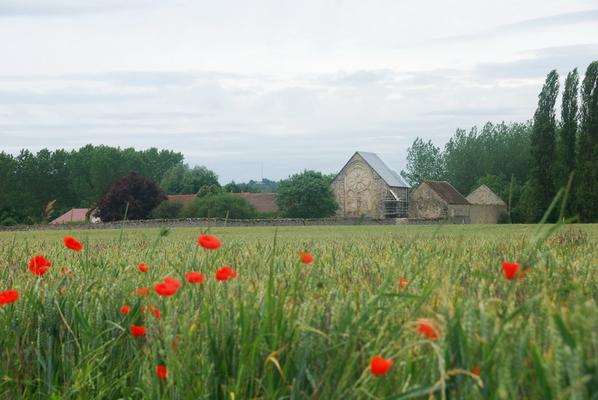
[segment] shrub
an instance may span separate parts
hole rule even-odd
[[[182,217],[182,212],[183,206],[182,204],[169,201],[163,201],[155,208],[154,208],[150,214],[150,218],[157,219],[176,219]]]
[[[278,187],[276,203],[287,217],[296,218],[321,218],[334,215],[338,207],[334,195],[330,186],[331,178],[319,172],[306,170],[302,173],[294,175],[285,180],[281,181]]]
[[[189,218],[223,218],[227,217],[233,219],[241,219],[254,218],[258,215],[256,209],[245,199],[233,195],[229,193],[216,193],[197,198],[183,209],[183,216]]]

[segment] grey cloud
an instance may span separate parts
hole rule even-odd
[[[117,12],[121,11],[146,7],[157,4],[149,0],[129,0],[125,1],[107,0],[103,1],[91,0],[3,0],[0,4],[0,17],[23,16],[50,16],[92,14]]]

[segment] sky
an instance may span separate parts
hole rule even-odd
[[[190,165],[204,165],[218,173],[221,183],[265,178],[280,179],[309,168],[328,173],[337,172],[355,151],[375,151],[397,172],[405,167],[407,150],[417,136],[442,146],[458,128],[469,128],[490,122],[524,122],[532,118],[545,75],[556,68],[562,77],[577,66],[582,74],[589,63],[598,58],[598,0],[409,1],[397,0],[270,0],[238,1],[160,0],[0,0],[0,151],[16,154],[22,149],[75,149],[89,143],[142,149],[154,147],[180,151]]]

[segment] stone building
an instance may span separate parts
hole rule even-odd
[[[470,218],[472,224],[496,224],[507,215],[507,204],[489,188],[485,185],[482,185],[467,196],[467,199],[471,205],[470,208]]]
[[[408,215],[410,219],[419,220],[431,220],[442,221],[451,223],[466,224],[470,223],[470,202],[462,195],[449,183],[445,181],[423,181],[410,195],[410,202]]]
[[[366,217],[379,219],[386,218],[402,218],[407,216],[409,197],[409,185],[393,170],[388,167],[375,153],[363,152],[356,152],[349,160],[334,179],[331,186],[339,206],[338,215],[344,217]]]

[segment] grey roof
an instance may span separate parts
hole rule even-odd
[[[382,161],[378,155],[374,153],[358,151],[357,154],[359,154],[368,164],[389,186],[394,187],[404,187],[409,188],[410,186],[402,179],[398,173],[391,169]]]

